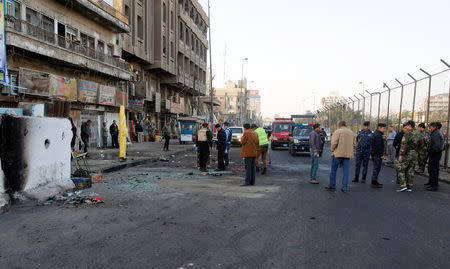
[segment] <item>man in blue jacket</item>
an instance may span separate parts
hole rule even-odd
[[[373,162],[372,186],[374,188],[381,188],[384,186],[378,182],[378,176],[380,172],[383,159],[384,161],[385,145],[385,141],[384,134],[386,131],[386,124],[380,122],[377,129],[372,136],[371,143],[371,154]]]
[[[371,151],[371,140],[373,133],[370,129],[370,122],[366,121],[363,125],[363,129],[359,131],[356,140],[357,143],[356,154],[355,179],[351,182],[359,182],[359,176],[361,168],[361,164],[363,165],[362,178],[361,183],[365,183],[368,170],[368,165],[370,157]]]

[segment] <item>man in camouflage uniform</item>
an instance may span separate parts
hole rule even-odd
[[[406,131],[402,139],[401,144],[400,153],[397,164],[397,169],[400,182],[400,189],[397,190],[397,192],[405,192],[403,191],[411,192],[413,183],[414,175],[414,169],[418,156],[417,149],[422,146],[422,139],[421,135],[419,131],[415,130],[415,121],[408,121],[406,124]]]
[[[358,132],[356,140],[357,144],[355,160],[356,161],[355,170],[355,176],[353,182],[359,182],[359,176],[361,168],[361,164],[363,165],[362,178],[362,183],[365,183],[368,170],[368,165],[370,157],[371,151],[371,138],[373,133],[370,129],[370,122],[366,121],[363,125],[363,129]]]
[[[421,142],[422,146],[418,149],[418,168],[417,173],[421,174],[424,173],[426,164],[427,162],[428,152],[429,132],[430,131],[426,130],[425,125],[424,123],[420,123],[418,126],[418,130],[421,136]]]

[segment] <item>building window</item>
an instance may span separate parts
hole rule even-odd
[[[174,45],[172,41],[170,43],[171,55],[169,55],[173,58],[174,58],[175,52]]]
[[[191,48],[193,52],[195,50],[194,45],[194,39],[195,41],[194,36],[192,33],[191,38],[191,43],[192,45]]]
[[[129,20],[129,24],[131,24],[130,15],[130,9],[128,5],[125,5],[124,10],[125,15],[128,19]]]
[[[142,39],[144,38],[143,21],[141,16],[137,16],[137,32],[138,38]]]
[[[163,19],[163,22],[166,23],[166,15],[167,9],[166,11],[167,8],[165,3],[163,3],[163,17],[162,15]]]
[[[112,56],[114,55],[114,46],[110,44],[108,44],[107,47],[107,55]]]
[[[179,26],[180,40],[183,41],[184,41],[184,34],[183,23],[181,22],[180,21]]]
[[[163,42],[162,40],[163,44],[163,53],[165,56],[167,52],[166,43],[166,38],[167,37],[163,36]]]
[[[97,50],[100,52],[105,53],[105,43],[102,41],[98,40],[97,45]]]
[[[174,14],[172,10],[171,13],[171,29],[174,30],[175,30],[175,25]]]
[[[189,34],[189,30],[190,29],[186,28],[186,45],[190,46],[188,45],[190,45],[190,41],[189,36],[190,38]]]

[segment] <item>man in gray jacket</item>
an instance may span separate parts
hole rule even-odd
[[[319,184],[319,181],[317,179],[317,172],[319,164],[319,158],[321,154],[321,152],[323,148],[323,143],[321,137],[321,133],[320,124],[315,124],[314,127],[314,131],[311,132],[309,138],[310,153],[311,159],[310,180],[311,185],[312,184]]]
[[[442,152],[444,149],[444,137],[440,129],[441,124],[438,122],[434,122],[429,125],[429,130],[431,134],[429,139],[428,150],[428,155],[429,161],[428,163],[429,181],[426,185],[428,191],[438,191],[439,166],[440,160],[442,156]]]

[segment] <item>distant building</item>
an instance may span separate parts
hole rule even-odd
[[[449,98],[449,94],[448,93],[444,93],[442,94],[438,94],[430,97],[430,112],[437,111],[445,111],[445,113],[448,109]],[[423,98],[419,104],[419,111],[421,111],[425,112],[427,109],[428,98]]]
[[[262,122],[261,109],[261,97],[259,93],[259,90],[248,90],[248,100],[249,120],[252,122],[260,124]]]
[[[215,95],[219,102],[221,103],[219,109],[221,116],[220,116],[223,121],[227,121],[231,123],[238,124],[243,116],[242,110],[243,112],[244,88],[238,88],[238,85],[231,81],[227,81],[225,87],[226,88],[215,88]]]
[[[321,101],[322,105],[322,107],[325,107],[329,105],[335,104],[341,102],[345,102],[345,98],[344,97],[340,95],[338,91],[333,91],[327,96],[323,97]]]

